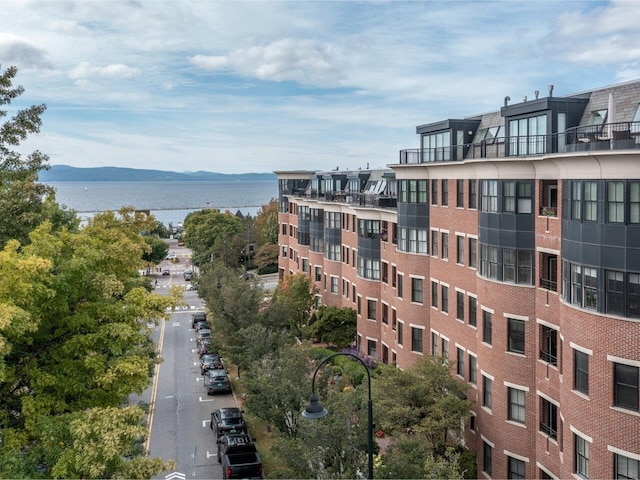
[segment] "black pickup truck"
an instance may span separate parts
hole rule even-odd
[[[218,462],[222,463],[223,471],[223,479],[243,479],[248,478],[261,479],[263,471],[262,463],[255,446],[251,438],[248,434],[240,433],[242,434],[231,434],[221,435],[217,440],[217,452]]]

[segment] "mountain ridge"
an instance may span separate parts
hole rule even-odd
[[[97,181],[201,181],[275,181],[278,177],[272,173],[254,173],[228,174],[204,171],[188,172],[178,172],[148,169],[140,169],[108,166],[104,167],[76,167],[65,165],[52,165],[49,170],[43,170],[39,172],[39,182],[67,182],[82,181],[86,182]]]

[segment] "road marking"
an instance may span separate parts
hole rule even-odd
[[[180,322],[173,322],[172,325],[174,327],[178,327],[180,326]]]
[[[202,399],[202,397],[199,397],[199,401],[202,402],[212,402],[216,400],[214,399]]]
[[[146,452],[149,452],[150,448],[151,435],[153,423],[154,412],[158,386],[159,373],[161,362],[157,362],[154,367],[154,373],[150,396],[149,409],[147,417],[147,423],[148,427],[147,434],[147,438],[144,444],[144,448]],[[159,338],[157,346],[157,353],[156,351],[157,359],[161,357],[162,353],[164,338],[165,326],[166,322],[161,320]],[[184,474],[182,478],[184,479]]]
[[[212,422],[210,421],[212,420],[204,420],[203,423],[203,428],[206,428],[208,423]]]
[[[165,477],[166,480],[185,480],[186,476],[185,474],[178,472],[173,472],[166,476]]]
[[[207,453],[207,458],[214,457],[212,456],[217,456],[217,451],[212,453],[211,454],[208,450]]]

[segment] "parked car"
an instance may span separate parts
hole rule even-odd
[[[247,478],[262,478],[263,470],[262,463],[251,437],[247,434],[228,434],[217,437],[217,452],[218,462],[222,463],[224,479]]]
[[[184,280],[187,281],[191,281],[193,276],[193,272],[190,270],[185,270],[183,274]]]
[[[204,376],[204,384],[208,395],[219,393],[229,393],[232,391],[230,382],[226,370],[222,369],[209,369]]]
[[[198,331],[205,329],[210,329],[211,326],[209,322],[207,321],[198,321],[195,326],[195,330]]]
[[[196,313],[192,313],[192,328],[195,328],[197,322],[202,321],[206,321],[207,319],[206,314],[203,312],[194,312]]]
[[[167,276],[171,275],[171,272],[169,268],[163,268],[162,273],[163,276]]]
[[[226,434],[235,433],[247,433],[247,427],[243,416],[243,412],[240,408],[234,407],[229,407],[227,408],[220,408],[211,413],[211,420],[210,427],[215,433],[216,437]]]
[[[213,342],[211,338],[204,338],[206,339],[202,339],[197,347],[197,349],[200,359],[204,355],[211,353],[215,353],[213,349]]]
[[[215,353],[205,353],[200,357],[201,367],[201,374],[204,375],[208,370],[213,369],[224,369],[224,366],[219,355]]]
[[[209,329],[202,329],[196,332],[196,342],[198,346],[199,346],[202,340],[205,339],[211,339],[212,337],[212,331]]]

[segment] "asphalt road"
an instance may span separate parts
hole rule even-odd
[[[150,456],[177,461],[177,468],[172,472],[165,472],[153,478],[166,480],[209,479],[222,478],[222,469],[216,458],[215,436],[209,426],[211,413],[217,408],[236,405],[233,395],[227,394],[208,396],[203,386],[203,378],[200,374],[199,357],[195,350],[195,332],[191,327],[191,313],[202,310],[202,304],[196,291],[185,291],[185,299],[189,306],[182,310],[175,311],[170,320],[155,328],[153,335],[161,351],[163,361],[157,368],[152,387],[140,397],[152,405],[149,421],[151,429],[148,445]],[[187,268],[189,251],[182,248],[171,248],[171,252],[179,256],[179,262],[173,263],[165,261],[161,267],[170,266],[171,276],[157,276],[158,282],[156,292],[162,294],[171,284],[186,284],[181,273]]]

